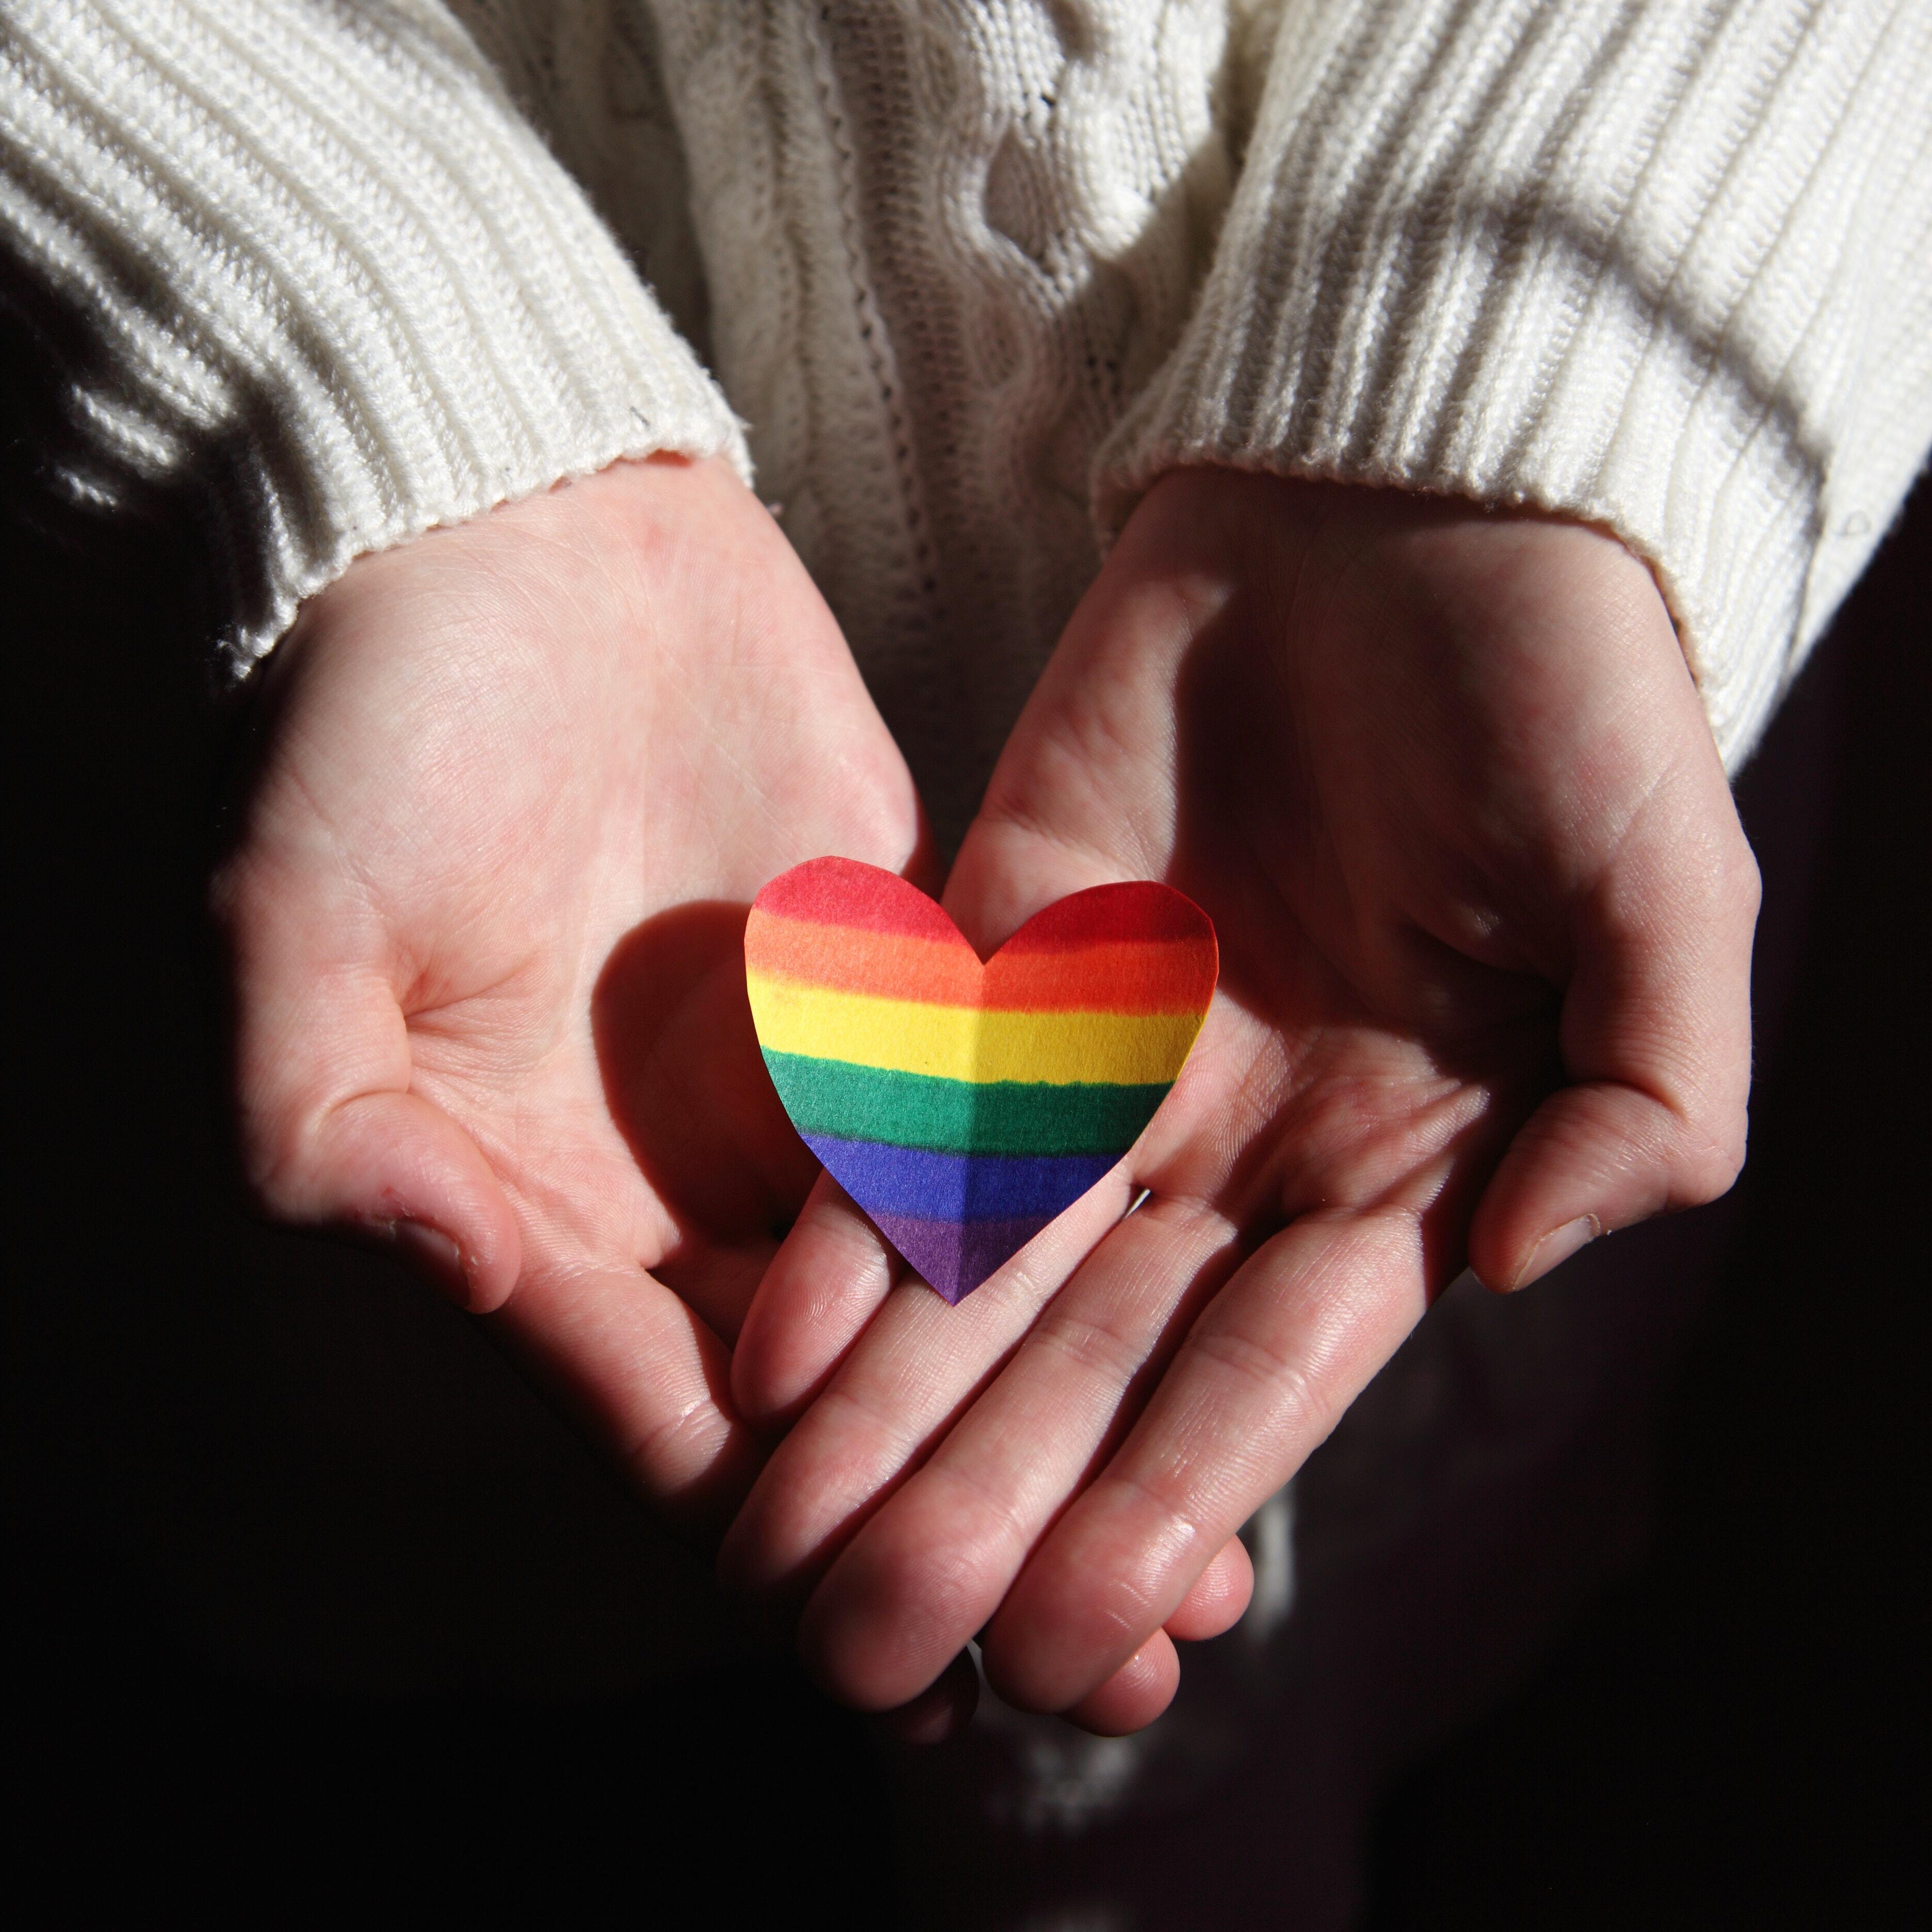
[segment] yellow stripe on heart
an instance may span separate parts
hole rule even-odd
[[[746,980],[760,1044],[765,1049],[896,1071],[975,1082],[1157,1084],[1175,1080],[1202,1024],[1199,1013],[1124,1015],[1090,1012],[1021,1012],[896,1000],[836,990],[753,970]]]

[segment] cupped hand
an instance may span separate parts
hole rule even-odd
[[[744,990],[741,937],[748,904],[767,878],[804,858],[837,851],[897,869],[911,860],[920,831],[914,788],[824,604],[771,518],[724,464],[659,458],[613,468],[358,562],[305,607],[268,668],[252,785],[214,898],[234,954],[242,1152],[253,1187],[273,1215],[394,1244],[466,1306],[501,1322],[614,1443],[644,1491],[674,1515],[711,1515],[735,1503],[760,1456],[728,1401],[728,1348],[759,1277],[817,1172],[787,1124],[759,1060]]]
[[[977,1633],[989,1681],[1012,1702],[1116,1731],[1150,1721],[1174,1691],[1174,1635],[1205,1634],[1240,1611],[1246,1580],[1232,1534],[1318,1444],[1465,1262],[1492,1288],[1522,1286],[1597,1234],[1724,1192],[1742,1162],[1756,873],[1672,625],[1648,571],[1611,538],[1578,525],[1402,495],[1202,470],[1174,472],[1148,494],[1084,602],[1007,747],[946,889],[945,904],[983,954],[1054,899],[1106,880],[1166,879],[1210,914],[1222,946],[1222,984],[1187,1070],[1147,1133],[1110,1180],[956,1311],[890,1269],[851,1205],[824,1183],[760,1291],[734,1370],[748,1412],[784,1414],[816,1394],[727,1538],[727,1570],[746,1591],[801,1611],[800,1645],[825,1682],[862,1706],[898,1706],[938,1683]]]

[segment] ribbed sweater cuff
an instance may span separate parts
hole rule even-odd
[[[1361,0],[1286,9],[1255,136],[1201,302],[1174,356],[1101,454],[1095,496],[1102,526],[1116,528],[1152,478],[1180,464],[1212,463],[1538,506],[1607,525],[1652,564],[1675,617],[1721,752],[1735,766],[1902,500],[1932,431],[1932,363],[1923,264],[1932,233],[1922,106],[1932,76],[1926,10],[1859,4],[1628,4],[1626,0]]]
[[[221,646],[238,668],[254,661],[285,629],[298,601],[333,579],[352,558],[629,455],[725,453],[749,474],[739,424],[571,182],[520,119],[468,38],[435,6],[340,0],[104,0],[86,5],[17,0],[0,12],[0,236],[26,276],[74,310],[88,338],[83,352],[50,344],[69,390],[56,482],[77,501],[112,509],[158,484],[187,482],[196,494],[228,614]]]

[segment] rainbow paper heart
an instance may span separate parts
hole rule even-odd
[[[949,1302],[957,1303],[1108,1173],[1136,1140],[1180,1073],[1204,1016],[1218,975],[1218,950],[1210,921],[1182,894],[1150,882],[1105,886],[1069,896],[1036,915],[984,964],[936,903],[893,874],[850,860],[826,857],[796,867],[766,886],[753,906],[745,937],[748,990],[763,1055],[792,1122],[814,1153],[904,1258]]]

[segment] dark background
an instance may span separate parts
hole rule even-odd
[[[1932,964],[1924,900],[1932,876],[1932,490],[1922,484],[1740,783],[1739,802],[1766,877],[1756,989],[1758,1047],[1750,1155],[1716,1294],[1664,1419],[1651,1547],[1641,1566],[1579,1616],[1514,1699],[1402,1777],[1382,1802],[1374,1840],[1374,1932],[1424,1926],[1882,1926],[1928,1923],[1926,1522],[1928,1075],[1932,1075]]]
[[[163,1901],[289,1921],[350,1910],[487,1910],[568,1923],[668,1915],[686,1894],[716,1923],[836,1913],[854,1930],[988,1912],[1045,1927],[1078,1873],[1132,1868],[1136,1926],[1298,1924],[1268,1876],[1270,1824],[1290,1801],[1268,1744],[1179,1814],[1021,1857],[978,1899],[934,1900],[926,1872],[880,1860],[898,1786],[862,1729],[720,1625],[699,1563],[667,1550],[596,1461],[472,1328],[387,1266],[255,1227],[230,1194],[223,1150],[219,1001],[197,908],[246,714],[210,687],[196,641],[208,628],[194,496],[158,490],[112,524],[62,508],[48,488],[59,398],[26,382],[32,318],[0,340],[0,572],[15,898],[4,1464],[9,1852],[0,1895],[126,1914]],[[1923,1924],[1928,1794],[1923,1574],[1928,948],[1932,493],[1922,488],[1744,778],[1740,800],[1767,872],[1751,1159],[1739,1191],[1712,1219],[1715,1283],[1658,1431],[1654,1512],[1641,1558],[1568,1618],[1505,1699],[1387,1781],[1372,1822],[1367,1922],[1373,1928]]]

